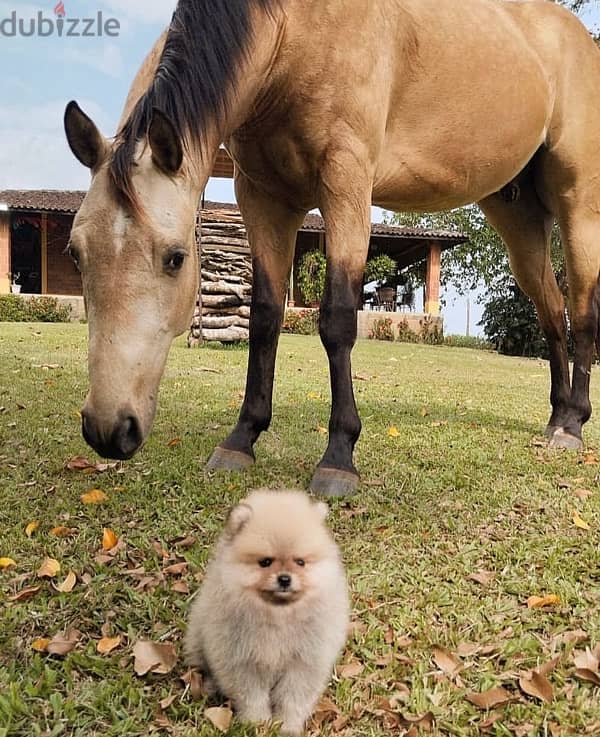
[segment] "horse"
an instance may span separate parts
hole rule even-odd
[[[371,203],[393,210],[428,212],[477,202],[505,242],[515,278],[534,303],[549,346],[551,415],[545,432],[552,447],[582,448],[582,426],[590,418],[589,381],[598,321],[600,194],[600,53],[584,26],[567,9],[543,0],[180,0],[170,23],[135,77],[115,139],[107,140],[74,101],[65,110],[66,137],[74,154],[91,172],[91,186],[73,224],[69,252],[81,271],[89,321],[89,392],[81,415],[85,440],[103,456],[128,459],[141,447],[153,424],[160,381],[172,338],[189,328],[199,281],[194,229],[197,205],[222,141],[235,162],[235,191],[252,251],[253,285],[246,392],[237,424],[215,450],[207,465],[212,469],[242,469],[255,462],[254,443],[270,423],[276,351],[297,232],[308,210],[319,207],[325,222],[327,271],[319,328],[330,366],[331,402],[328,445],[312,477],[311,490],[326,496],[352,494],[360,480],[352,456],[361,428],[352,386],[351,358],[369,240]],[[560,225],[569,281],[570,324],[576,347],[571,381],[567,354],[565,306],[548,257],[553,221]]]

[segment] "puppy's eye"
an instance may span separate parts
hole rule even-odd
[[[306,564],[304,559],[296,559],[295,563],[300,567],[304,567]]]
[[[168,252],[164,258],[164,267],[167,272],[171,274],[176,274],[182,268],[187,254],[182,249],[176,249]]]
[[[259,566],[263,568],[267,568],[271,566],[273,562],[273,558],[264,558],[260,560],[259,561]]]

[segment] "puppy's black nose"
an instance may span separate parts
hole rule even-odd
[[[291,576],[288,574],[280,574],[277,580],[279,585],[281,589],[287,589],[291,586],[292,580]]]

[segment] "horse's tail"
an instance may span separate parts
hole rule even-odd
[[[594,295],[597,319],[595,342],[597,358],[600,359],[600,276],[599,278]]]

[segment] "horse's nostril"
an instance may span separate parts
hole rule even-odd
[[[128,458],[132,456],[142,443],[143,439],[141,428],[138,420],[134,415],[129,415],[124,419],[116,430],[113,436],[113,443],[122,458]]]

